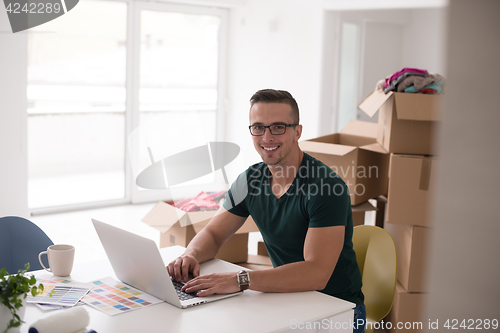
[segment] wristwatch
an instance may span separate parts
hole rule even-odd
[[[237,273],[237,278],[239,286],[241,291],[246,290],[249,288],[250,282],[249,275],[247,271],[243,270]]]

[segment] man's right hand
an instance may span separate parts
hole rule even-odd
[[[200,273],[200,265],[198,261],[194,256],[188,254],[184,254],[179,257],[173,261],[168,264],[167,270],[172,279],[176,281],[183,282],[187,282],[189,273],[193,273],[193,277],[198,277]]]

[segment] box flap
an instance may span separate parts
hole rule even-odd
[[[419,189],[421,190],[428,191],[429,189],[431,174],[432,161],[432,157],[428,156],[423,156],[421,173],[420,176],[420,182]]]
[[[310,139],[306,140],[308,141],[315,142],[320,142],[334,144],[340,144],[340,134],[338,133],[333,133],[335,134],[330,134],[314,138]]]
[[[335,155],[339,156],[343,156],[357,149],[357,147],[343,145],[326,143],[320,142],[307,141],[299,142],[299,146],[303,151],[324,154]]]
[[[363,137],[372,138],[376,141],[378,127],[377,123],[368,122],[356,120],[350,120],[348,124],[340,131],[340,133],[354,135]]]
[[[406,93],[395,93],[395,100],[397,116],[398,119],[428,121],[436,121],[440,120],[440,110],[441,96],[437,95]]]
[[[178,209],[165,202],[161,201],[156,203],[152,210],[141,220],[151,226],[157,229],[161,232],[165,232],[175,225],[178,221],[182,222],[187,219],[186,212]]]
[[[392,96],[393,92],[388,92],[390,93],[386,94],[382,91],[378,90],[375,90],[364,100],[359,104],[359,108],[365,112],[365,113],[371,117],[375,114],[386,101]]]
[[[357,135],[342,133],[340,134],[339,135],[339,142],[338,144],[346,146],[358,147],[374,143],[376,142],[376,138],[369,137]]]
[[[374,144],[365,145],[360,147],[360,148],[371,151],[384,154],[388,154],[389,152],[383,148],[383,146],[377,143],[372,143]]]
[[[353,213],[371,211],[375,211],[379,210],[368,201],[365,202],[351,207]]]

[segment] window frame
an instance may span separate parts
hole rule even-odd
[[[133,63],[131,66],[132,72],[130,77],[136,78],[140,78],[140,18],[142,10],[172,12],[191,14],[218,16],[221,20],[218,39],[218,66],[216,118],[216,141],[224,141],[224,117],[226,101],[226,80],[227,30],[228,12],[226,9],[188,5],[183,5],[155,2],[146,2],[138,1],[133,4],[133,25],[135,28],[131,40],[134,43],[132,49],[134,53],[132,54]],[[153,190],[141,191],[135,184],[134,174],[129,170],[130,174],[129,179],[131,199],[131,203],[135,204],[165,200],[172,200],[172,196],[169,189],[163,190]],[[131,90],[129,95],[127,90],[127,95],[132,97],[130,108],[132,114],[130,127],[127,131],[127,138],[131,131],[139,126],[139,96],[140,84],[139,79],[131,80]],[[201,190],[203,186],[190,186],[183,188],[176,188],[176,194],[183,193],[187,196]],[[129,153],[127,148],[127,159]],[[130,163],[126,164],[130,168]]]
[[[125,112],[124,173],[125,181],[124,198],[71,204],[36,208],[29,208],[30,215],[38,215],[105,207],[130,203],[134,204],[152,202],[172,199],[169,190],[156,190],[140,191],[135,184],[135,180],[130,161],[130,153],[128,147],[128,137],[133,130],[139,126],[139,94],[140,84],[139,80],[140,68],[140,16],[142,10],[147,10],[218,16],[221,20],[218,39],[218,57],[216,123],[216,141],[224,141],[224,135],[225,121],[223,116],[227,111],[227,62],[228,20],[229,14],[227,8],[209,7],[192,4],[176,4],[164,2],[149,2],[134,0],[94,0],[98,1],[122,2],[127,4],[126,51],[126,80],[125,87],[126,91]],[[193,187],[187,187],[186,191],[193,191]]]

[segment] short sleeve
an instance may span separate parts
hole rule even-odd
[[[233,214],[244,217],[249,217],[249,212],[246,205],[246,200],[248,193],[248,189],[247,172],[242,172],[238,177],[233,183],[227,193],[225,199],[223,203],[223,207],[228,211]]]
[[[320,189],[316,195],[311,195],[310,199],[307,204],[309,217],[309,227],[315,228],[316,227],[343,226],[347,225],[350,214],[351,206],[348,188],[343,181],[336,179],[329,179],[328,184],[332,186],[321,186]]]

